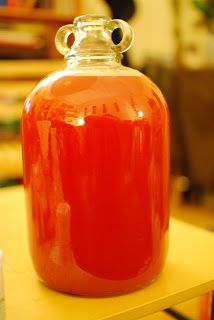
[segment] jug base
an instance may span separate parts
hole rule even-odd
[[[76,296],[88,298],[101,298],[118,296],[127,294],[141,290],[155,282],[158,278],[162,271],[162,269],[160,272],[147,282],[135,285],[134,287],[125,289],[120,289],[112,291],[104,290],[96,293],[94,292],[90,292],[87,289],[84,293],[83,290],[77,291],[76,289],[72,291],[73,290],[65,290],[52,285],[47,283],[47,282],[40,278],[38,279],[40,283],[46,287],[47,288],[55,291],[59,293]]]

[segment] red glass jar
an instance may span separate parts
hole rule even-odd
[[[23,160],[30,248],[33,262],[40,279],[50,287],[63,292],[91,296],[103,296],[124,293],[146,285],[155,279],[163,267],[166,255],[168,243],[169,173],[169,123],[166,103],[160,91],[147,77],[135,70],[124,67],[120,64],[121,53],[129,47],[132,41],[132,33],[130,27],[123,21],[94,16],[83,16],[75,19],[74,24],[62,27],[57,33],[56,42],[58,50],[66,55],[67,65],[65,69],[52,74],[40,82],[28,97],[24,108],[22,121]],[[111,39],[111,32],[119,26],[123,32],[123,38],[120,44],[114,45]],[[66,40],[72,31],[75,35],[75,41],[71,49],[66,45]]]

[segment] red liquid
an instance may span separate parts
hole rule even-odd
[[[169,139],[168,116],[165,102],[157,88],[144,76],[72,76],[65,72],[50,77],[42,82],[33,92],[26,103],[22,121],[24,172],[24,180],[27,198],[29,235],[32,258],[39,277],[51,287],[61,291],[83,295],[106,295],[126,292],[151,282],[161,271],[167,252],[169,164]]]

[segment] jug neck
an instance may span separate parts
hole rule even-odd
[[[67,69],[76,68],[104,68],[111,68],[115,69],[122,67],[121,60],[122,59],[122,55],[100,55],[102,54],[97,55],[93,55],[89,54],[87,55],[83,54],[85,55],[71,56],[65,58],[66,62],[66,67]]]
[[[84,15],[75,19],[73,25],[66,25],[59,29],[56,35],[55,41],[58,51],[64,55],[67,62],[67,68],[78,67],[94,67],[111,68],[120,67],[121,65],[122,52],[126,51],[131,45],[133,38],[132,30],[126,22],[121,20],[112,20],[103,16],[89,15]],[[117,45],[112,42],[112,32],[118,28],[122,29],[123,36],[121,42]],[[67,43],[68,37],[73,33],[75,40],[70,48]]]

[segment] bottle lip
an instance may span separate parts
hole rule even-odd
[[[88,25],[88,26],[93,25],[93,26],[100,25],[105,25],[108,21],[112,20],[110,18],[103,15],[89,14],[85,15],[83,15],[75,18],[74,21],[74,25],[77,27]]]

